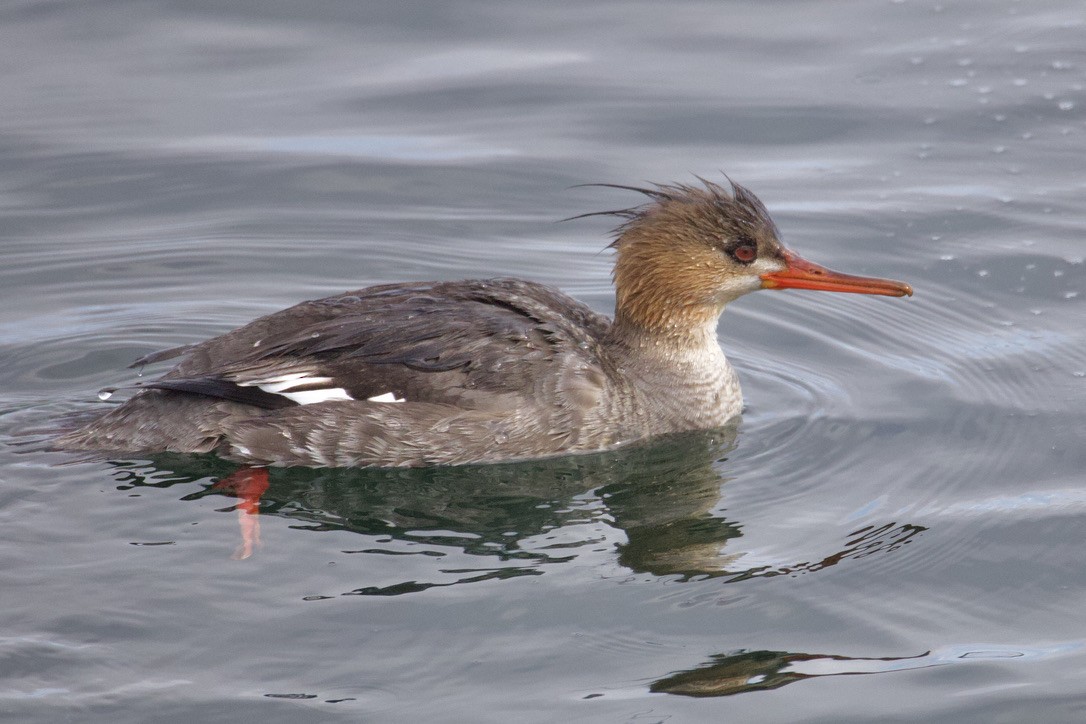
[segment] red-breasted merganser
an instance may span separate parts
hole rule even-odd
[[[753,290],[791,288],[897,296],[912,295],[905,282],[840,274],[807,261],[781,246],[776,228],[760,200],[743,186],[658,185],[651,188],[617,187],[646,194],[647,204],[609,213],[624,219],[614,240],[616,311],[613,321],[554,289],[517,278],[381,285],[299,304],[204,342],[149,355],[136,365],[183,357],[179,364],[161,378],[139,385],[140,390],[122,405],[57,439],[58,448],[102,451],[212,453],[253,466],[415,466],[497,462],[603,450],[656,435],[723,426],[742,412],[740,382],[717,342],[717,319],[729,302]]]

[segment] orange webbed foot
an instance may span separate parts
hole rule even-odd
[[[260,535],[259,505],[261,497],[270,485],[270,476],[267,468],[259,468],[245,467],[218,481],[212,486],[217,489],[231,492],[240,500],[236,506],[241,536],[241,543],[231,557],[236,560],[248,559],[261,544]]]

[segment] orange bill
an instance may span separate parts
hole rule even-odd
[[[785,289],[789,288],[893,296],[911,296],[913,292],[911,286],[903,282],[886,279],[850,275],[834,271],[808,261],[788,250],[781,250],[787,266],[784,270],[761,275],[763,288]]]

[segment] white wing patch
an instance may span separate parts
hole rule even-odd
[[[397,398],[394,392],[388,392],[382,394],[367,398],[370,402],[389,403],[401,403],[405,401],[405,398]]]
[[[285,391],[277,393],[292,400],[301,405],[312,404],[336,400],[349,401],[354,399],[342,388],[324,388],[326,389],[295,391],[297,392]]]
[[[313,404],[334,400],[347,401],[354,399],[342,388],[329,386],[333,381],[331,377],[313,376],[307,373],[291,373],[264,379],[239,382],[239,386],[257,387],[266,392],[283,396],[300,405]]]

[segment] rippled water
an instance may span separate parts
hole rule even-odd
[[[1086,495],[1086,175],[1086,19],[1078,2],[1012,0],[511,4],[67,3],[21,0],[0,7],[0,57],[5,79],[0,115],[0,436],[0,596],[0,711],[8,721],[698,721],[1080,721],[1085,719]],[[303,299],[385,281],[517,274],[560,286],[605,313],[611,306],[606,220],[555,221],[632,202],[618,190],[570,188],[584,182],[685,181],[724,170],[763,197],[791,247],[832,268],[909,280],[917,294],[908,300],[767,291],[741,300],[722,318],[721,337],[743,380],[748,407],[737,430],[675,438],[625,452],[528,464],[414,471],[274,470],[256,516],[223,482],[235,469],[216,459],[180,456],[95,462],[35,450],[30,432],[67,412],[99,409],[98,388],[131,382],[130,361],[153,350],[199,340]],[[237,549],[257,527],[262,546]]]

